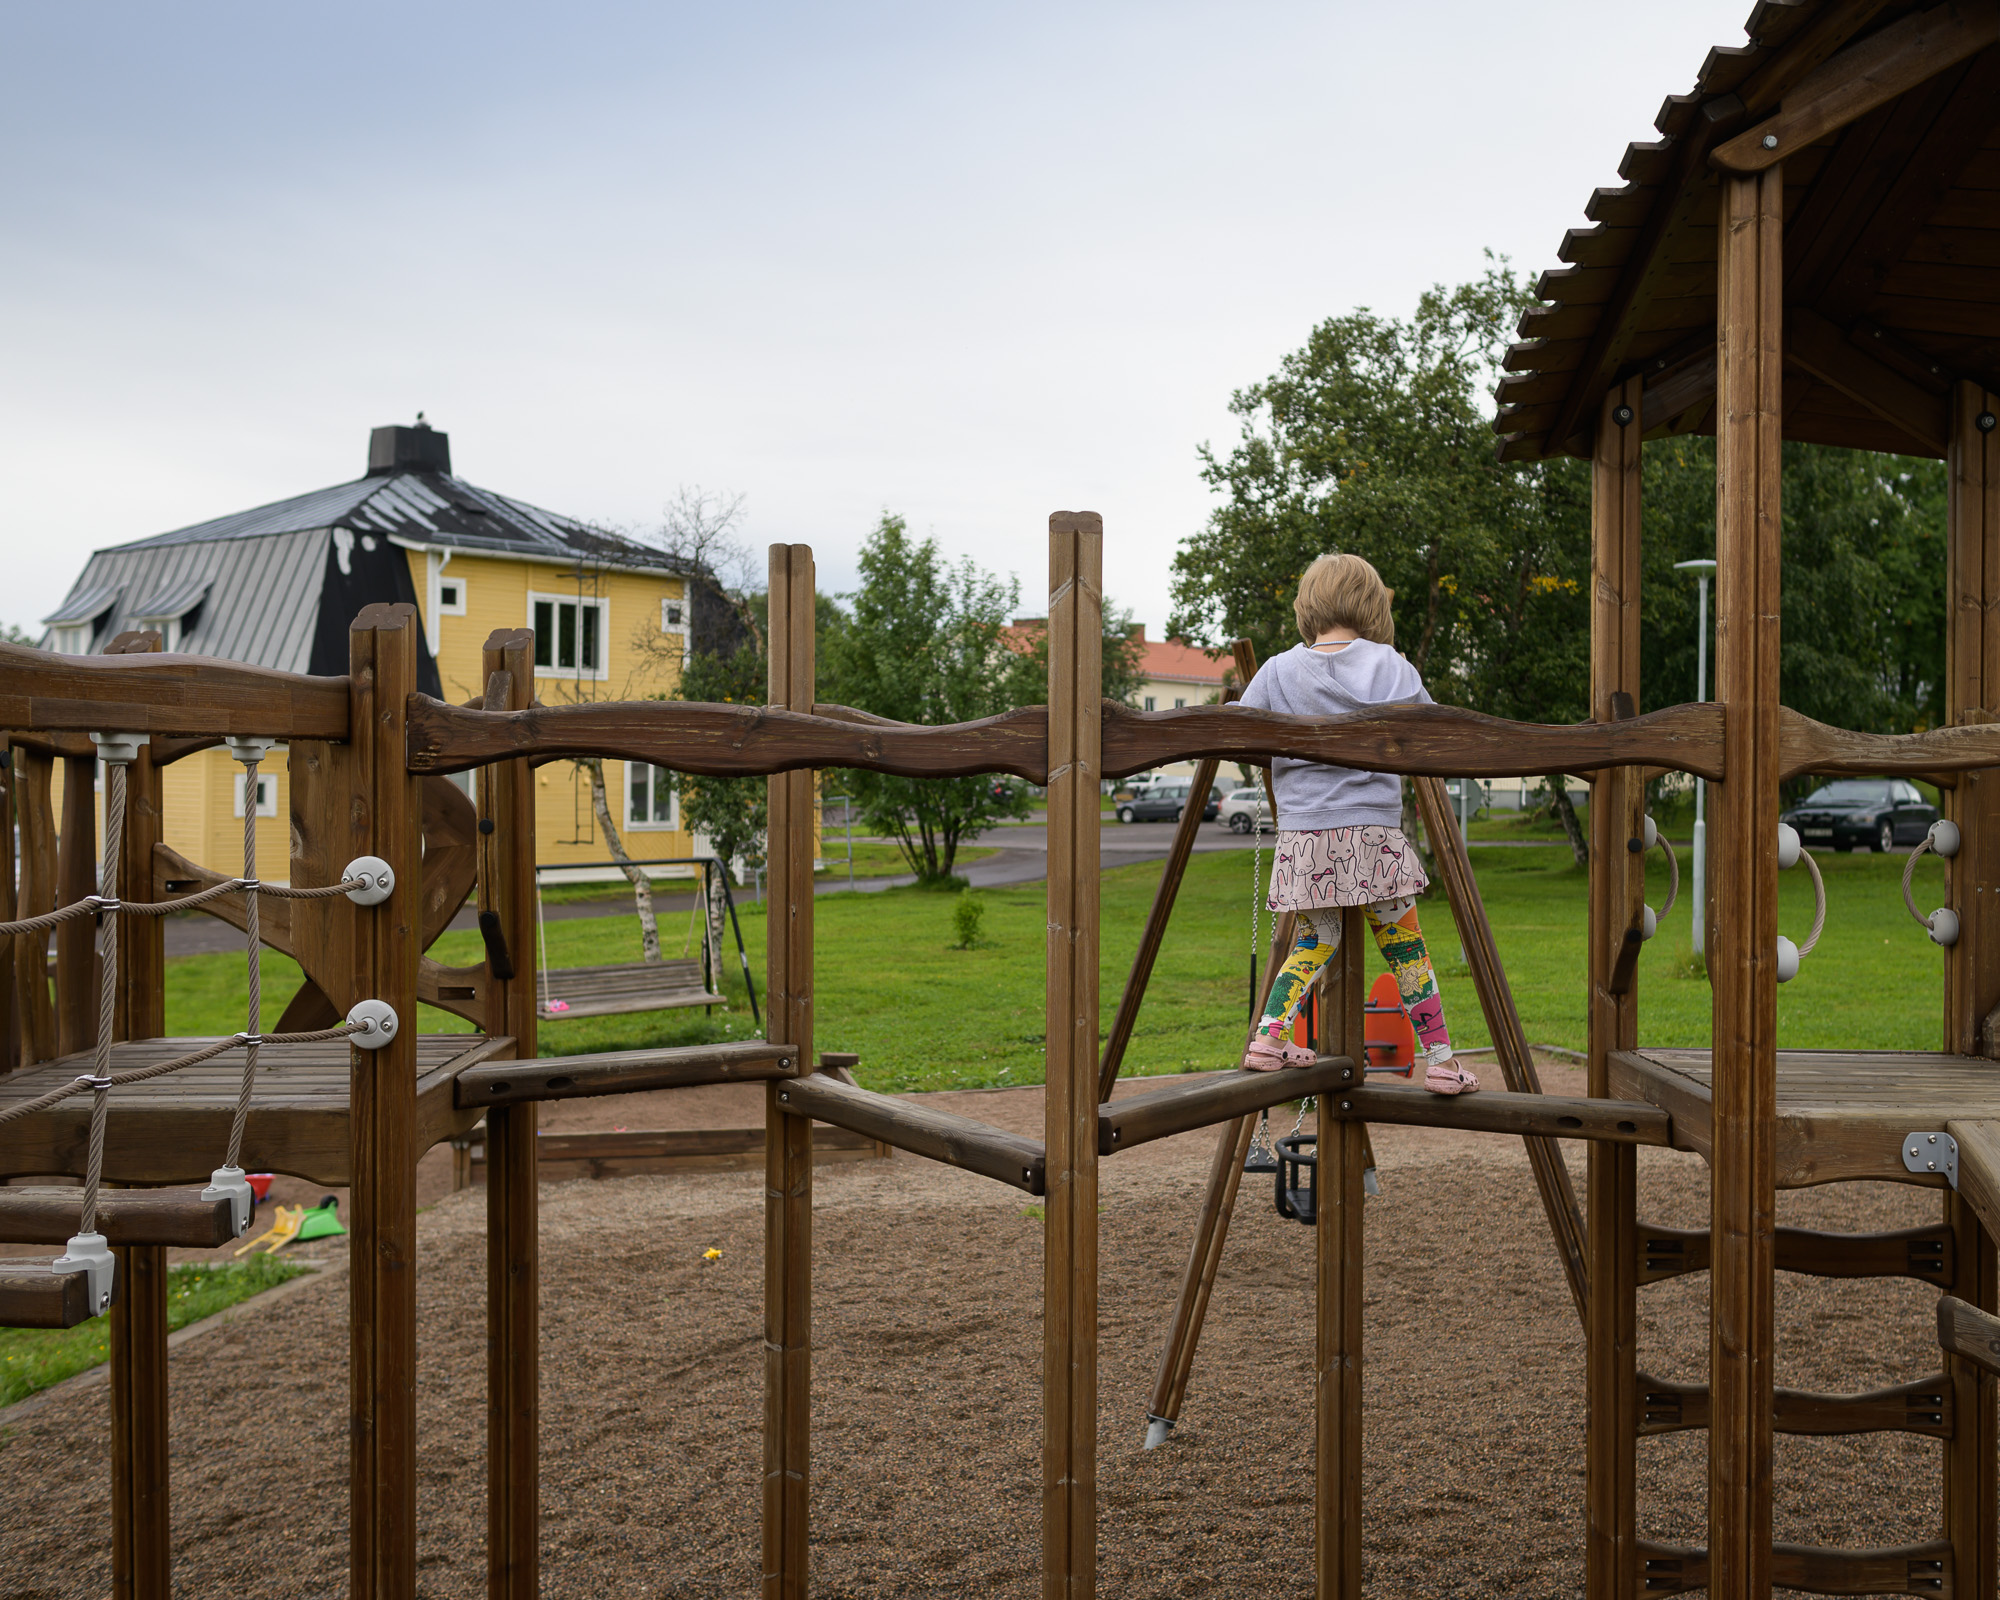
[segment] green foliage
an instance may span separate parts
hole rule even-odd
[[[108,1313],[67,1330],[0,1329],[0,1408],[106,1361],[110,1332]],[[257,1253],[241,1263],[213,1264],[190,1263],[171,1267],[168,1277],[168,1325],[171,1332],[306,1272],[307,1267],[276,1257]]]
[[[913,540],[903,519],[886,513],[859,553],[861,583],[844,626],[819,641],[821,677],[832,700],[904,723],[939,724],[973,720],[1045,699],[1045,677],[1035,674],[1031,658],[1008,648],[1006,635],[1018,588],[982,572],[970,559],[947,565],[934,540]],[[852,796],[870,829],[895,841],[921,882],[949,879],[961,840],[998,821],[1027,816],[1027,796],[1018,786],[988,778],[912,779],[856,770],[841,773],[837,783]]]
[[[968,887],[960,892],[953,903],[952,922],[954,937],[953,949],[972,950],[978,943],[985,908],[983,897]]]

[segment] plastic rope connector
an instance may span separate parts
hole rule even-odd
[[[136,760],[139,748],[149,745],[150,733],[110,733],[90,732],[89,737],[96,747],[98,757],[108,764],[128,765]]]
[[[347,1015],[346,1022],[354,1031],[348,1036],[350,1044],[365,1050],[380,1049],[395,1037],[399,1024],[395,1011],[388,1003],[377,999],[367,999],[356,1003]]]
[[[92,1316],[103,1314],[111,1305],[115,1289],[115,1258],[105,1237],[97,1232],[73,1236],[69,1241],[64,1254],[50,1262],[51,1273],[79,1272],[86,1275],[88,1304]]]
[[[212,1172],[210,1183],[202,1192],[202,1199],[212,1202],[226,1197],[231,1203],[233,1235],[240,1237],[247,1231],[255,1206],[255,1195],[242,1168],[223,1165]]]
[[[388,899],[395,886],[395,873],[387,861],[375,856],[363,856],[350,862],[343,872],[343,881],[357,882],[362,886],[347,890],[347,897],[356,905],[369,906],[379,904]]]

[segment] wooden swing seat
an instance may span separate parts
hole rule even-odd
[[[553,970],[538,978],[538,1012],[543,1018],[562,1019],[635,1013],[692,1006],[712,1006],[726,1003],[723,996],[710,992],[703,983],[700,961],[687,959]],[[552,1012],[550,1001],[562,1001],[567,1009]]]

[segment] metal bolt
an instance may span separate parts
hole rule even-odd
[[[1769,150],[1777,148],[1779,140],[1775,134],[1766,134],[1761,141],[1763,148]]]
[[[1628,853],[1641,854],[1644,850],[1643,838],[1633,837],[1628,839]]]
[[[780,1090],[779,1099],[783,1102],[789,1102],[789,1092]]]
[[[1988,433],[1993,431],[1998,420],[1991,411],[1983,411],[1976,417],[1976,424],[1980,431]]]
[[[1340,1109],[1344,1112],[1351,1112],[1353,1108],[1352,1102],[1344,1100],[1340,1103]]]
[[[1612,415],[1614,422],[1622,427],[1631,423],[1635,414],[1632,407],[1622,404],[1614,408]]]

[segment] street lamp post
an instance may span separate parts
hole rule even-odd
[[[1704,954],[1705,924],[1705,781],[1697,776],[1695,786],[1695,818],[1693,828],[1692,941],[1695,954]],[[1697,676],[1697,700],[1707,701],[1708,597],[1709,578],[1717,566],[1713,559],[1700,559],[1675,563],[1676,570],[1688,570],[1697,573],[1699,597]]]

